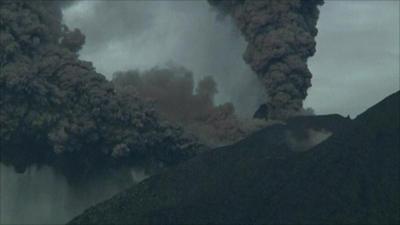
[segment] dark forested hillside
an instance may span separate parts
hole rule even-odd
[[[353,120],[336,115],[300,117],[291,119],[285,124],[271,125],[236,144],[204,153],[162,174],[155,176],[107,201],[87,210],[80,216],[74,219],[70,224],[208,224],[248,224],[252,223],[275,224],[323,224],[327,223],[344,224],[354,223],[361,224],[395,224],[400,222],[399,169],[399,91],[371,108]]]

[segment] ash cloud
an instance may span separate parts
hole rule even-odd
[[[79,60],[77,52],[85,41],[84,35],[78,29],[72,30],[62,24],[62,14],[59,2],[43,1],[0,1],[0,46],[2,50],[0,54],[0,110],[1,162],[14,166],[20,173],[32,164],[44,164],[53,166],[56,170],[61,171],[69,178],[82,177],[99,174],[101,170],[126,165],[134,165],[135,161],[142,160],[161,162],[165,164],[172,164],[192,156],[198,146],[195,141],[183,136],[182,130],[160,120],[158,114],[135,95],[123,95],[116,93],[111,82],[107,81],[104,76],[96,72],[91,63]]]
[[[276,0],[260,1],[242,0],[232,1],[210,0],[208,2],[225,14],[229,14],[233,19],[248,43],[247,49],[243,55],[244,59],[258,76],[265,87],[268,95],[266,102],[268,109],[265,117],[275,119],[284,119],[294,114],[302,109],[303,105],[303,101],[307,95],[307,90],[311,85],[311,79],[312,75],[307,66],[307,59],[315,53],[315,37],[317,33],[316,25],[319,14],[318,6],[323,4],[323,0],[312,0],[308,1],[300,0]]]
[[[186,68],[174,65],[166,67],[157,67],[144,71],[134,70],[122,72],[118,72],[114,74],[113,81],[117,91],[125,95],[132,93],[145,100],[153,103],[156,110],[166,120],[183,127],[186,132],[197,137],[201,142],[210,147],[214,147],[233,143],[243,138],[253,131],[264,126],[265,122],[257,120],[241,120],[236,116],[233,104],[227,103],[217,105],[215,102],[215,96],[218,92],[216,83],[213,78],[209,76],[202,79],[195,85],[193,73]]]

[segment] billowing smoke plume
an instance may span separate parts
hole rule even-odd
[[[165,68],[155,68],[142,72],[135,70],[124,72],[118,72],[114,74],[113,82],[117,91],[124,95],[133,94],[153,103],[156,109],[164,119],[183,127],[185,131],[195,136],[203,143],[209,146],[218,146],[232,143],[244,137],[257,128],[261,127],[264,123],[258,120],[245,121],[240,120],[236,117],[234,108],[231,102],[216,106],[214,102],[214,98],[217,93],[217,86],[212,77],[206,77],[199,81],[197,87],[195,87],[192,72],[182,67],[172,65]]]
[[[283,119],[301,111],[303,102],[307,95],[307,90],[311,85],[311,77],[312,75],[307,66],[307,59],[315,53],[315,37],[317,33],[316,25],[319,14],[318,6],[323,4],[323,0],[267,0],[263,1],[243,0],[209,0],[210,4],[220,9],[223,13],[227,13],[232,16],[248,43],[246,51],[244,54],[244,59],[257,74],[265,86],[269,98],[267,102],[268,109],[265,117]]]
[[[155,111],[134,95],[123,95],[116,93],[111,82],[107,81],[103,75],[96,73],[91,63],[79,60],[77,52],[85,41],[84,35],[78,30],[70,30],[61,24],[62,16],[60,6],[66,3],[47,1],[0,1],[0,112],[1,162],[15,166],[21,173],[31,164],[48,164],[72,177],[98,174],[101,168],[135,164],[136,161],[150,160],[165,164],[173,163],[191,156],[197,145],[191,140],[182,136],[182,130],[160,121]]]

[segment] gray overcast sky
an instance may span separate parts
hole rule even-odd
[[[211,9],[205,1],[81,1],[64,10],[64,20],[70,27],[78,27],[87,35],[86,44],[81,53],[81,58],[93,62],[98,71],[111,78],[112,73],[119,70],[136,69],[145,69],[170,63],[182,65],[193,71],[196,80],[211,74],[218,83],[219,92],[217,102],[222,103],[228,101],[233,102],[240,115],[248,116],[252,114],[264,97],[264,92],[256,77],[242,59],[246,43],[228,17],[223,20],[216,20],[216,12]],[[321,10],[320,19],[318,23],[317,54],[308,61],[314,76],[312,81],[313,86],[305,103],[306,107],[312,107],[318,113],[337,113],[355,116],[387,95],[399,89],[399,59],[399,1],[337,1],[327,0]]]

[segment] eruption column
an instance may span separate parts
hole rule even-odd
[[[267,102],[268,109],[265,116],[266,118],[279,119],[284,119],[302,110],[303,102],[307,95],[307,90],[311,85],[311,79],[312,75],[307,66],[307,59],[315,53],[315,37],[317,33],[316,25],[319,14],[318,6],[323,4],[323,0],[268,0],[262,1],[240,0],[234,1],[209,0],[210,4],[232,17],[247,41],[248,45],[243,57],[245,60],[257,74],[265,87],[269,98]]]

